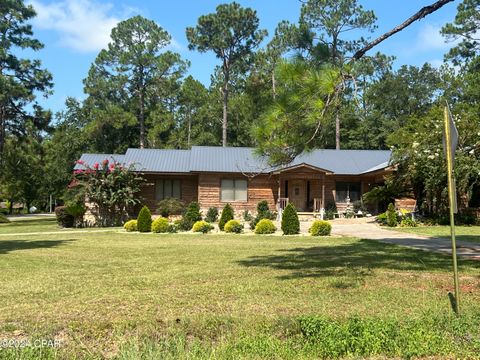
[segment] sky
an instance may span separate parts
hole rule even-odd
[[[67,97],[85,98],[82,81],[87,75],[88,70],[100,50],[108,45],[111,29],[120,21],[139,14],[153,20],[171,34],[172,40],[169,49],[180,53],[184,59],[188,59],[192,63],[187,73],[208,86],[213,69],[219,62],[212,53],[200,53],[188,50],[188,43],[185,33],[186,27],[195,25],[199,16],[214,12],[217,5],[227,0],[159,0],[155,1],[111,0],[104,1],[94,0],[26,0],[37,10],[37,16],[31,21],[35,37],[43,43],[46,47],[32,55],[42,61],[44,67],[52,73],[54,80],[54,94],[45,99],[39,99],[42,105],[54,112],[62,110]],[[438,67],[442,62],[443,56],[452,45],[444,41],[438,30],[446,23],[453,21],[460,0],[456,0],[392,37],[374,49],[395,57],[395,67],[405,64],[418,66],[428,62]],[[374,10],[377,20],[378,29],[370,35],[372,39],[382,34],[402,22],[424,6],[432,4],[435,0],[359,0],[365,9]],[[237,0],[241,5],[255,9],[260,20],[260,27],[273,34],[276,26],[281,20],[298,21],[301,4],[299,0]]]

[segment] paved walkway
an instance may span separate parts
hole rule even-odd
[[[451,240],[443,238],[435,238],[391,230],[387,230],[379,226],[370,219],[366,219],[355,223],[350,223],[334,220],[332,226],[332,234],[337,235],[352,236],[364,239],[378,240],[382,242],[415,248],[423,250],[451,254]],[[466,258],[474,260],[480,260],[480,244],[471,243],[457,240],[457,255]]]

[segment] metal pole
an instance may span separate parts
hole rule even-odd
[[[453,166],[452,161],[453,157],[451,144],[452,142],[450,130],[448,107],[445,107],[444,113],[445,131],[445,141],[447,165],[448,185],[450,216],[451,239],[452,245],[452,253],[454,277],[454,298],[452,302],[452,306],[455,313],[459,315],[459,287],[458,274],[457,259],[456,248],[455,229],[454,216],[455,196],[455,192],[453,174]]]

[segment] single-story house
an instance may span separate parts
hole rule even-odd
[[[380,150],[342,150],[320,149],[300,155],[287,165],[274,167],[269,166],[266,159],[255,155],[254,148],[236,147],[193,146],[190,150],[158,149],[128,149],[125,154],[83,154],[81,160],[90,165],[106,159],[126,164],[134,164],[136,171],[140,172],[148,181],[140,193],[146,203],[154,212],[159,201],[171,197],[180,199],[186,202],[197,201],[204,212],[210,207],[222,208],[226,203],[230,203],[237,211],[247,210],[254,212],[259,201],[267,200],[271,209],[283,208],[287,202],[293,203],[299,211],[306,212],[318,211],[331,203],[335,203],[338,209],[345,208],[346,204],[360,200],[361,196],[377,184],[383,183],[385,175],[393,171],[390,165],[391,152]]]

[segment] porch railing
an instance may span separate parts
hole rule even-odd
[[[278,201],[278,209],[281,210],[286,209],[284,208],[288,205],[289,201],[289,198],[279,198]]]
[[[277,219],[279,222],[282,218],[282,215],[283,211],[288,204],[289,203],[289,199],[287,198],[278,198],[277,211]]]
[[[322,199],[318,198],[314,198],[313,201],[313,212],[321,212],[322,206]]]

